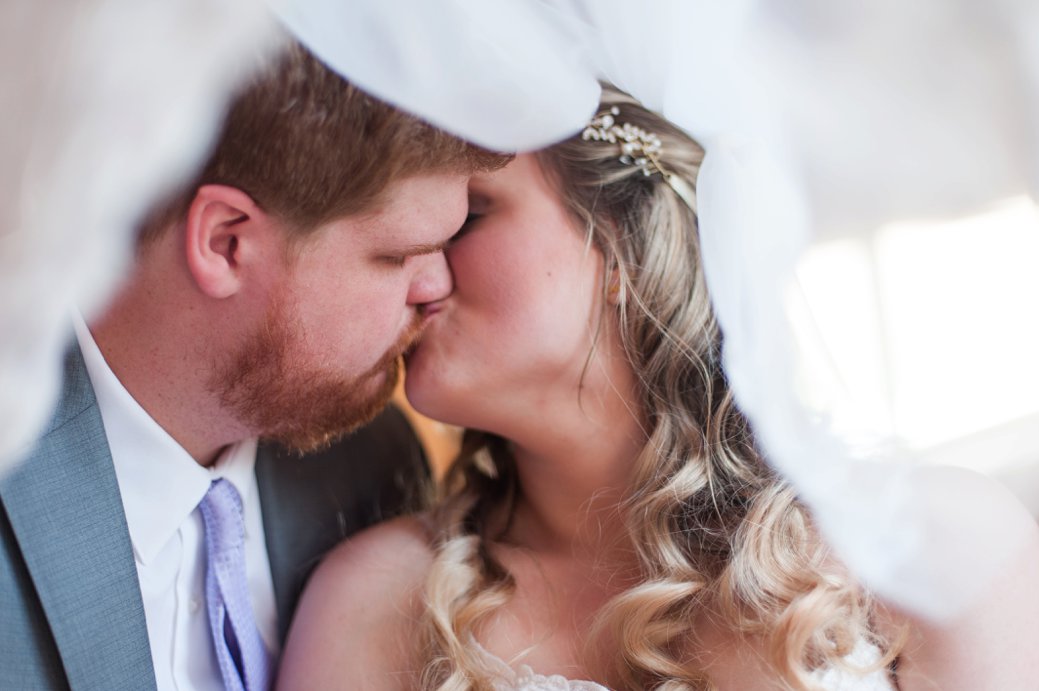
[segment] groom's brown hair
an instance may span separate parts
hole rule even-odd
[[[373,209],[392,180],[422,173],[469,173],[501,167],[509,158],[475,147],[367,94],[345,80],[298,43],[290,42],[277,58],[249,82],[233,100],[213,152],[198,178],[153,211],[140,230],[141,242],[147,242],[184,215],[199,185],[223,184],[244,190],[261,208],[287,222],[294,233],[303,236],[326,221]]]

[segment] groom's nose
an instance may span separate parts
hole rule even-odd
[[[408,294],[408,304],[416,306],[437,301],[446,298],[453,291],[453,279],[443,251],[413,258],[417,265]]]

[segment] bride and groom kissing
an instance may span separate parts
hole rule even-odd
[[[1032,642],[1039,540],[1032,539],[995,598],[967,619],[939,626],[914,621],[875,602],[826,550],[793,490],[767,465],[728,389],[720,362],[720,340],[699,264],[693,187],[703,151],[687,135],[617,91],[605,90],[603,109],[585,132],[542,152],[514,157],[481,150],[364,94],[296,45],[236,97],[208,164],[191,183],[156,206],[141,225],[132,273],[108,309],[88,325],[76,316],[59,410],[29,458],[0,484],[1,688],[145,689],[394,688],[602,689],[619,688],[1016,688],[1029,655],[1014,655],[992,625]],[[420,412],[473,430],[429,512],[383,523],[336,548],[350,534],[415,505],[428,475],[418,443],[398,412],[383,408],[398,379],[402,355],[408,362],[407,393]],[[970,643],[971,660],[954,654]]]

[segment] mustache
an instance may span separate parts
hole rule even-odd
[[[398,360],[417,345],[425,328],[426,320],[420,311],[415,314],[411,321],[395,342],[386,352],[362,377],[363,379],[372,378],[394,366]]]

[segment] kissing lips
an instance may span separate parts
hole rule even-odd
[[[402,355],[406,364],[414,353],[420,346],[426,328],[430,323],[435,315],[441,312],[444,307],[444,300],[424,304],[419,307],[418,314],[421,322],[411,341],[402,352]]]

